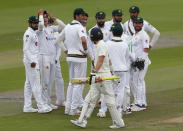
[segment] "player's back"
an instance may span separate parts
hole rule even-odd
[[[114,71],[126,71],[127,69],[127,61],[126,59],[128,48],[127,42],[126,44],[125,42],[120,39],[122,38],[117,38],[119,39],[113,39],[107,42],[106,43],[108,47],[109,51],[109,56],[111,60],[113,67]]]
[[[65,28],[65,44],[67,45],[68,53],[69,55],[71,51],[72,55],[73,53],[76,54],[80,54],[82,53],[78,50],[83,50],[82,43],[81,39],[78,34],[78,28],[81,28],[81,25],[77,24],[73,25],[72,24],[68,24]],[[84,29],[83,32],[84,34]]]

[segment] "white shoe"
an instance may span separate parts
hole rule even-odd
[[[77,109],[73,109],[75,110],[70,110],[69,115],[76,116],[80,115],[81,113],[81,111]]]
[[[125,127],[125,125],[123,120],[122,118],[122,122],[121,125],[117,124],[116,121],[113,121],[113,125],[109,126],[110,129],[116,129]]]
[[[70,120],[71,123],[77,126],[82,128],[86,128],[87,121],[83,121],[82,123],[79,123],[78,120]]]
[[[70,111],[70,108],[65,108],[65,113],[64,114],[68,115]]]
[[[108,127],[111,129],[116,129],[123,128],[125,126],[120,126],[116,124],[114,124]]]
[[[24,108],[23,111],[25,113],[31,113],[38,112],[38,109],[37,109],[30,107],[28,108]]]
[[[135,112],[142,111],[144,109],[142,108],[138,105],[135,105],[131,107],[131,111]]]
[[[58,109],[58,106],[52,105],[54,104],[49,104],[50,107],[54,110]]]
[[[106,113],[104,112],[99,111],[97,114],[98,117],[101,118],[105,118],[106,117]]]
[[[43,106],[42,108],[38,109],[38,113],[48,113],[52,111],[52,108],[51,108],[47,106]]]

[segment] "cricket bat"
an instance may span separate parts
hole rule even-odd
[[[87,84],[92,83],[90,81],[90,77],[86,78],[73,78],[72,80],[72,84]],[[96,82],[100,82],[106,80],[120,79],[120,77],[113,76],[115,77],[101,78],[95,78],[95,84]]]

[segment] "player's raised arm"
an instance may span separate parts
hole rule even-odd
[[[38,30],[41,31],[43,31],[44,25],[43,11],[44,10],[40,10],[38,11],[39,19]]]
[[[52,14],[48,13],[48,16],[55,21],[58,25],[58,30],[56,31],[61,32],[63,30],[66,25],[65,24],[63,21],[53,16]]]

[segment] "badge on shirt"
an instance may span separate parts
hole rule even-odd
[[[135,39],[136,40],[138,40],[137,36]]]
[[[39,42],[35,42],[36,47],[37,45],[37,43]]]
[[[80,32],[84,33],[84,30],[83,30]]]
[[[145,40],[146,43],[148,43],[148,40]]]
[[[105,36],[109,35],[107,34],[109,33],[105,33]]]

